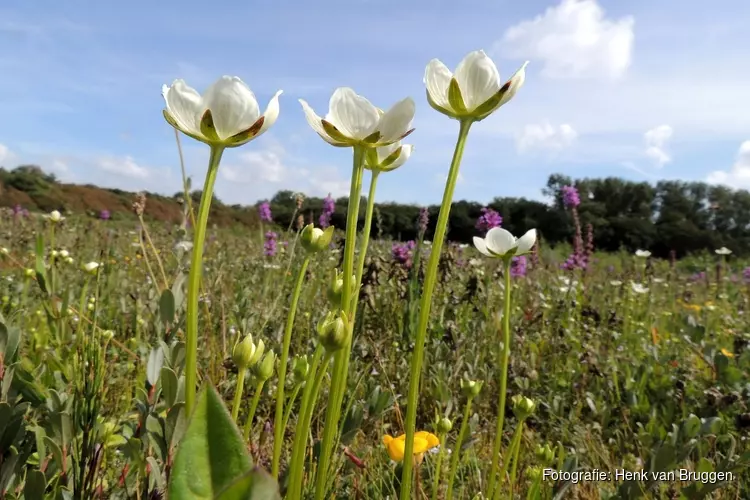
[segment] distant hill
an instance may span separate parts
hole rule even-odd
[[[30,211],[48,212],[55,210],[98,217],[102,210],[108,210],[112,219],[135,218],[131,207],[137,193],[115,189],[103,188],[92,185],[84,185],[60,183],[54,175],[45,173],[40,167],[33,165],[22,165],[10,171],[0,167],[0,207],[12,207],[19,206]],[[182,219],[182,193],[177,193],[170,197],[146,192],[147,202],[144,217],[151,220],[180,223]],[[253,227],[257,226],[259,221],[256,208],[236,205],[229,206],[214,197],[211,214],[211,222],[220,225],[228,225],[241,224]],[[195,191],[191,195],[196,207],[201,195],[200,191]]]

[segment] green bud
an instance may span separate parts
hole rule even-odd
[[[461,389],[465,396],[469,398],[473,398],[477,396],[481,390],[484,382],[462,379],[461,382]]]
[[[452,429],[452,424],[451,420],[446,417],[442,417],[438,422],[437,425],[437,429],[439,433],[447,433],[451,431]]]
[[[513,406],[513,411],[516,416],[519,420],[524,420],[533,414],[536,404],[534,401],[529,398],[523,396],[518,393],[511,398]]]
[[[0,247],[0,255],[9,255],[10,252],[8,248],[4,247]]]
[[[27,268],[24,271],[25,276],[28,277],[32,277],[35,275],[35,271],[33,269]]]
[[[538,480],[542,477],[542,468],[537,466],[533,466],[528,469],[527,468],[526,474],[530,481],[534,482]]]
[[[256,348],[251,335],[246,335],[243,339],[235,344],[232,353],[232,360],[239,369],[247,369],[252,365],[252,361],[255,356]]]
[[[545,444],[544,446],[538,446],[535,451],[535,455],[538,461],[545,465],[551,464],[554,459],[555,453],[549,444]]]
[[[114,331],[110,330],[104,330],[102,333],[102,338],[106,341],[107,341],[111,340],[114,336],[115,335]]]
[[[276,357],[274,351],[269,351],[260,363],[256,365],[255,370],[255,374],[258,379],[262,381],[266,381],[272,377],[274,373],[275,369]]]
[[[326,249],[330,244],[333,236],[334,226],[329,226],[325,231],[319,228],[315,228],[311,222],[303,230],[301,234],[301,244],[306,251],[310,253],[316,253]]]
[[[255,351],[251,358],[250,357],[250,362],[249,366],[255,366],[261,359],[265,351],[265,346],[263,341],[261,338],[256,345]]]
[[[343,290],[344,284],[343,273],[333,269],[327,292],[327,297],[333,309],[340,309],[343,296]]]
[[[327,352],[332,353],[337,351],[346,345],[349,339],[350,332],[348,327],[345,312],[337,313],[330,312],[318,323],[317,328],[318,337],[321,343],[325,348]]]
[[[302,383],[306,381],[308,377],[310,368],[308,360],[306,356],[301,356],[294,359],[293,366],[293,375],[295,383]]]

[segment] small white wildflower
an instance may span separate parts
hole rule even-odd
[[[54,210],[48,214],[44,215],[44,217],[54,223],[57,223],[62,221],[65,220],[65,216],[64,218],[59,211],[55,210]]]
[[[651,256],[651,252],[647,250],[643,250],[639,249],[635,252],[636,257],[643,258],[647,258]]]
[[[715,250],[715,253],[719,255],[726,256],[724,255],[729,255],[733,252],[731,250],[725,247],[721,247],[721,248]]]
[[[192,249],[193,247],[193,242],[189,241],[179,241],[175,246],[175,250],[178,251],[186,252]]]
[[[633,291],[638,294],[643,294],[648,293],[649,289],[643,285],[639,283],[631,282],[631,286]]]
[[[613,287],[618,287],[622,285],[622,281],[616,280],[612,280],[611,282],[610,280],[610,285],[615,286]]]
[[[89,272],[87,273],[95,274],[95,273],[100,266],[101,265],[97,262],[88,262],[90,263],[86,263],[83,267],[84,271]]]
[[[58,252],[58,254],[59,256],[64,259],[67,259],[70,255],[68,251],[64,249],[63,249]]]

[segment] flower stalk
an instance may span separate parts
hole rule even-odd
[[[502,321],[503,333],[502,349],[500,352],[499,392],[498,411],[490,471],[490,475],[488,481],[488,498],[493,498],[502,445],[503,432],[505,413],[507,386],[507,375],[510,356],[510,336],[511,292],[511,278],[510,274],[511,258],[509,257],[504,259],[504,276],[505,280],[504,299],[504,309]]]
[[[457,472],[461,454],[461,447],[468,431],[468,425],[471,414],[472,405],[474,396],[469,394],[466,404],[460,429],[454,448],[452,455],[448,482],[446,496],[447,500],[451,500],[453,497],[453,485]]]
[[[208,169],[201,198],[198,219],[194,233],[191,264],[189,275],[187,299],[187,313],[185,375],[185,398],[187,414],[191,414],[195,405],[197,376],[198,322],[198,302],[202,271],[203,252],[209,213],[213,195],[213,191],[221,158],[225,148],[221,146],[211,146]]]
[[[279,370],[279,379],[276,394],[276,402],[274,420],[274,439],[272,465],[272,477],[277,478],[278,476],[283,437],[286,426],[282,424],[283,419],[286,375],[288,358],[290,347],[293,326],[297,308],[306,272],[310,261],[310,257],[306,256],[298,272],[284,333],[282,344],[282,349]]]
[[[410,379],[405,426],[406,439],[405,444],[405,455],[410,457],[413,451],[420,378],[424,355],[424,348],[429,319],[432,297],[436,283],[438,266],[447,226],[451,205],[466,141],[473,119],[467,118],[461,120],[458,137],[445,188],[443,198],[433,241],[433,246],[428,263],[420,305],[418,326],[413,355],[411,361]],[[409,500],[411,493],[412,463],[407,459],[403,465],[400,500]]]

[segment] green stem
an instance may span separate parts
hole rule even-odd
[[[351,319],[348,323],[349,333],[349,343],[335,354],[333,374],[326,413],[323,438],[317,471],[315,499],[319,500],[323,498],[330,457],[341,411],[347,380],[348,363],[351,347],[351,335],[354,323]],[[349,312],[355,285],[352,281],[354,262],[354,256],[363,172],[363,165],[366,149],[356,145],[353,149],[353,162],[347,219],[344,259],[344,278],[342,305],[343,312]]]
[[[518,422],[518,427],[517,431],[519,436],[516,442],[515,447],[513,454],[513,461],[511,469],[510,478],[510,490],[512,496],[515,484],[517,468],[519,459],[521,446],[521,442],[524,426],[524,421]]]
[[[488,498],[493,498],[494,491],[502,444],[507,387],[507,376],[510,354],[510,343],[511,339],[510,330],[511,300],[511,278],[510,273],[511,263],[511,259],[507,258],[504,262],[504,275],[505,279],[504,302],[503,325],[503,337],[501,357],[500,362],[501,366],[499,384],[498,418],[497,417],[492,459],[488,484]]]
[[[504,462],[500,472],[501,481],[505,477],[508,467],[513,459],[517,448],[519,447],[523,429],[523,420],[518,425],[506,454],[507,458]],[[488,498],[500,498],[501,488],[498,486],[494,493],[493,497],[488,496]],[[515,471],[515,464],[512,470]]]
[[[440,447],[434,471],[433,485],[432,489],[432,493],[431,500],[437,500],[439,491],[439,486],[441,474],[442,463],[444,455],[444,451],[446,446],[446,433],[442,433],[439,437]]]
[[[219,165],[224,149],[220,147],[211,147],[208,169],[201,198],[198,221],[194,230],[194,241],[188,286],[186,342],[185,377],[185,397],[187,414],[191,414],[194,407],[196,395],[197,367],[198,335],[198,302],[202,269],[202,263],[205,237],[213,191]]]
[[[289,488],[286,497],[291,499],[301,498],[302,486],[302,478],[304,470],[304,463],[311,418],[323,376],[325,375],[330,357],[327,353],[322,368],[320,366],[324,351],[323,346],[319,345],[314,355],[304,392],[296,427],[289,477]],[[314,377],[313,383],[308,382]]]
[[[374,210],[374,204],[377,182],[380,171],[373,170],[368,194],[366,212],[363,231],[362,242],[359,255],[356,277],[356,292],[361,283],[371,230],[372,221]],[[352,311],[356,311],[356,301],[352,307]]]
[[[255,413],[257,408],[264,384],[266,383],[264,379],[257,384],[256,388],[247,417],[244,427],[243,432],[243,436],[246,442],[249,440]]]
[[[410,382],[407,403],[407,414],[405,424],[406,435],[405,444],[405,456],[410,457],[413,451],[420,378],[424,355],[424,348],[430,313],[432,297],[436,283],[438,266],[445,235],[454,192],[460,168],[460,164],[469,130],[473,121],[469,119],[460,121],[460,129],[444,193],[429,261],[426,272],[423,291],[420,302],[419,320],[413,355],[411,361]],[[399,500],[409,500],[411,493],[412,464],[411,460],[404,460]]]
[[[236,423],[238,419],[238,415],[240,404],[242,398],[244,386],[244,382],[247,370],[247,368],[240,368],[238,373],[237,380],[236,389],[233,402],[232,415],[232,420]]]
[[[466,404],[459,434],[455,443],[452,455],[448,482],[446,496],[447,500],[451,500],[453,496],[453,484],[456,476],[461,454],[461,447],[468,429],[468,424],[471,413],[472,402],[473,398],[469,397]]]
[[[287,407],[284,412],[282,427],[282,429],[286,429],[288,424],[289,419],[294,406],[294,402],[296,401],[297,397],[302,386],[301,384],[296,384],[290,397],[287,403]]]
[[[285,387],[287,364],[294,321],[303,284],[307,268],[311,259],[308,255],[304,260],[301,267],[298,272],[290,307],[288,314],[283,340],[282,350],[279,367],[279,377],[276,395],[276,403],[274,421],[274,438],[272,468],[272,476],[277,479],[278,476],[283,436],[285,428],[282,424],[284,407]]]

